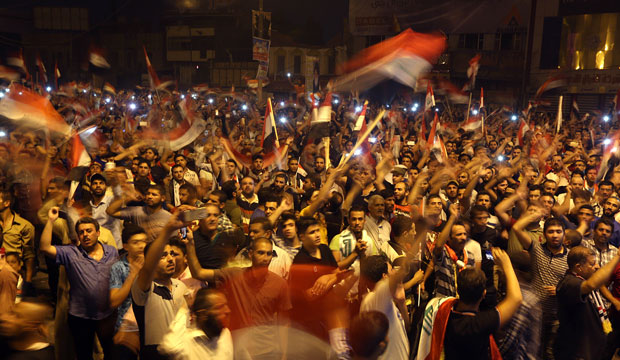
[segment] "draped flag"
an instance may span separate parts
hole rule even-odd
[[[206,127],[206,123],[202,117],[197,112],[192,109],[192,102],[187,98],[179,103],[179,107],[183,120],[175,129],[166,134],[172,151],[177,151],[190,144],[199,136],[204,133]]]
[[[557,88],[562,87],[567,85],[566,77],[559,75],[558,76],[554,76],[547,79],[541,86],[537,91],[535,95],[535,98],[539,98],[544,92]]]
[[[365,118],[367,107],[368,102],[367,99],[364,103],[362,110],[356,121],[353,131],[361,131],[363,126],[363,123],[366,123]]]
[[[48,129],[62,134],[69,135],[70,131],[70,127],[59,113],[55,109],[48,99],[33,92],[19,84],[14,83],[9,87],[10,91],[0,100],[0,114],[14,121],[18,125],[25,125],[37,129]]]
[[[263,124],[263,130],[262,134],[260,147],[264,149],[269,150],[273,149],[275,144],[275,148],[279,147],[279,143],[272,104],[270,98],[268,98],[265,113]]]
[[[446,37],[438,34],[425,34],[413,32],[410,28],[397,35],[362,51],[355,57],[343,65],[339,71],[343,74],[332,82],[332,91],[365,90],[384,80],[391,79],[410,87],[415,87],[418,78],[421,74],[431,69],[432,65],[446,48]]]
[[[464,91],[472,91],[475,87],[475,82],[476,78],[479,68],[479,63],[481,58],[481,54],[477,54],[473,58],[469,60],[469,66],[467,70],[468,82],[464,85],[463,90]]]

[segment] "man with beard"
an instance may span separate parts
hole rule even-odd
[[[6,342],[8,349],[5,349],[0,343],[0,351],[4,359],[9,360],[31,359],[40,360],[51,360],[55,359],[54,348],[49,342],[46,323],[52,319],[52,310],[49,305],[32,299],[25,298],[9,312],[4,312],[0,314],[0,335]]]
[[[448,208],[450,204],[455,203],[458,201],[458,195],[459,185],[457,181],[452,180],[447,183],[445,187],[444,192],[440,193],[442,200],[445,204],[445,208],[447,209]]]
[[[109,194],[106,194],[107,190],[107,180],[102,174],[94,174],[90,180],[90,190],[92,197],[90,203],[92,210],[92,216],[100,225],[100,226],[110,230],[117,244],[117,249],[122,248],[121,233],[121,223],[119,219],[109,216],[106,212],[106,210],[113,200],[113,196]]]
[[[241,180],[241,191],[238,195],[237,200],[237,204],[241,209],[243,217],[242,216],[243,228],[247,234],[250,220],[253,213],[259,205],[259,200],[257,194],[255,194],[255,180],[251,177],[247,176]]]
[[[322,182],[324,182],[326,178],[327,174],[326,173],[326,164],[325,157],[321,155],[319,155],[315,157],[314,166],[314,173],[320,177]]]
[[[359,258],[366,256],[374,255],[378,254],[378,249],[374,248],[374,242],[368,236],[366,230],[364,230],[365,214],[363,207],[359,206],[353,206],[350,210],[348,216],[349,227],[333,238],[330,244],[330,248],[334,257],[338,263],[339,269],[346,269],[352,266],[358,271],[359,269]]]
[[[184,170],[182,166],[178,164],[174,164],[171,169],[172,177],[167,186],[167,196],[172,206],[176,207],[181,205],[180,191],[180,187],[186,183],[184,176]]]
[[[188,308],[180,308],[168,332],[164,337],[158,349],[162,353],[169,355],[172,359],[181,359],[232,360],[234,354],[232,337],[228,327],[231,310],[225,295],[219,291],[208,289],[201,289],[197,292],[190,314]]]
[[[409,190],[405,182],[401,182],[395,183],[394,188],[394,216],[400,216],[411,217],[411,205],[409,205],[407,201],[409,194]]]
[[[287,336],[280,336],[275,326],[288,324],[286,313],[291,307],[291,302],[286,281],[268,269],[274,254],[272,240],[262,237],[253,239],[249,252],[251,267],[232,267],[221,269],[205,269],[201,267],[196,256],[193,243],[193,237],[188,232],[188,261],[191,272],[195,278],[209,282],[215,282],[224,292],[229,300],[231,311],[230,329],[235,332],[243,329],[247,330],[237,332],[235,338],[245,339],[234,347],[243,346],[252,357],[279,358],[286,352]]]
[[[537,239],[533,239],[525,228],[533,223],[537,224],[544,215],[544,211],[539,208],[530,206],[527,211],[513,226],[513,230],[523,249],[527,250],[532,258],[533,276],[532,284],[535,292],[540,298],[543,311],[542,350],[545,358],[552,358],[553,345],[557,332],[558,326],[556,288],[568,269],[567,259],[568,251],[563,244],[564,238],[564,225],[558,218],[551,218],[544,222],[543,234],[546,242],[542,243]]]
[[[598,191],[594,194],[593,204],[595,211],[595,216],[603,216],[603,207],[606,201],[614,192],[614,184],[609,181],[603,181],[598,184]]]
[[[76,222],[75,228],[80,245],[71,245],[57,246],[51,245],[53,223],[59,216],[59,207],[52,207],[48,213],[48,220],[41,236],[40,249],[47,257],[54,258],[57,264],[65,266],[70,289],[69,311],[67,320],[70,332],[73,337],[76,354],[78,359],[92,359],[92,355],[95,332],[106,356],[110,356],[113,343],[112,339],[116,317],[114,311],[110,308],[108,296],[110,275],[111,268],[118,258],[118,252],[114,247],[102,244],[99,240],[99,225],[95,219],[85,217]]]
[[[609,240],[610,244],[616,247],[620,246],[620,224],[615,220],[616,216],[620,210],[620,199],[614,196],[611,196],[604,202],[603,207],[603,214],[601,219],[608,219],[613,225],[613,231]]]
[[[140,270],[131,288],[132,306],[140,333],[140,359],[167,359],[167,357],[160,355],[156,348],[160,344],[179,310],[187,306],[185,297],[192,294],[181,281],[173,278],[175,271],[175,261],[172,253],[174,249],[168,244],[169,240],[180,227],[187,226],[177,219],[178,211],[163,227],[154,241],[146,246],[144,250],[144,264]]]
[[[372,241],[372,246],[376,249],[380,249],[384,243],[388,242],[390,239],[391,225],[384,219],[385,199],[379,195],[372,195],[368,201],[368,213],[365,218],[364,227],[369,237]]]
[[[145,198],[146,206],[133,206],[121,208],[124,204],[138,199],[138,194],[134,191],[125,190],[122,196],[113,201],[106,210],[107,214],[113,217],[132,222],[141,227],[145,230],[149,238],[149,242],[153,241],[162,230],[165,224],[169,221],[171,214],[162,208],[165,198],[165,193],[162,187],[158,185],[152,185],[148,187]]]

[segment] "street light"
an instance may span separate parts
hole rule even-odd
[[[136,105],[135,103],[131,103],[130,102],[129,107],[131,110],[135,110],[137,106]]]
[[[291,73],[289,71],[287,74],[288,79],[289,78],[291,77]]]
[[[475,115],[479,114],[478,113],[478,110],[474,109],[473,111],[472,109],[472,114]]]
[[[610,119],[611,118],[607,115],[606,115],[604,116],[603,117],[603,121],[608,122]]]
[[[514,115],[511,116],[511,120],[514,121],[516,121],[518,119],[517,115],[512,114]]]
[[[47,92],[51,92],[52,88],[49,86],[47,86],[46,89]]]

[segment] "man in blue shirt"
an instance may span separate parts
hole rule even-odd
[[[116,318],[115,313],[109,306],[109,282],[111,266],[115,263],[119,255],[115,248],[99,242],[99,225],[97,221],[88,217],[81,218],[75,226],[79,242],[79,246],[73,245],[55,246],[51,245],[53,224],[59,215],[59,207],[52,207],[48,213],[48,220],[41,236],[40,247],[41,251],[49,257],[54,258],[57,264],[65,266],[70,286],[70,293],[68,323],[70,331],[73,337],[76,354],[79,360],[92,358],[94,336],[96,332],[105,356],[109,356],[113,343],[112,338]]]

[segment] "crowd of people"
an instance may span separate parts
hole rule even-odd
[[[615,126],[597,117],[565,119],[558,131],[555,116],[535,108],[520,116],[480,108],[480,126],[468,132],[462,126],[471,122],[468,108],[419,108],[398,95],[389,105],[363,102],[351,95],[323,94],[273,102],[278,142],[270,148],[264,138],[267,119],[249,94],[210,91],[168,92],[144,90],[111,92],[66,88],[47,94],[56,110],[75,130],[72,136],[10,124],[0,145],[0,223],[2,230],[0,273],[0,352],[8,359],[566,359],[611,359],[620,345],[620,171]],[[205,128],[178,149],[168,137],[189,115]],[[330,107],[329,134],[317,135],[312,113],[317,105]],[[77,162],[81,143],[90,155],[89,163]],[[362,112],[368,122],[360,130],[358,118]],[[384,116],[375,127],[370,125],[377,116]],[[47,284],[35,280],[45,273]]]

